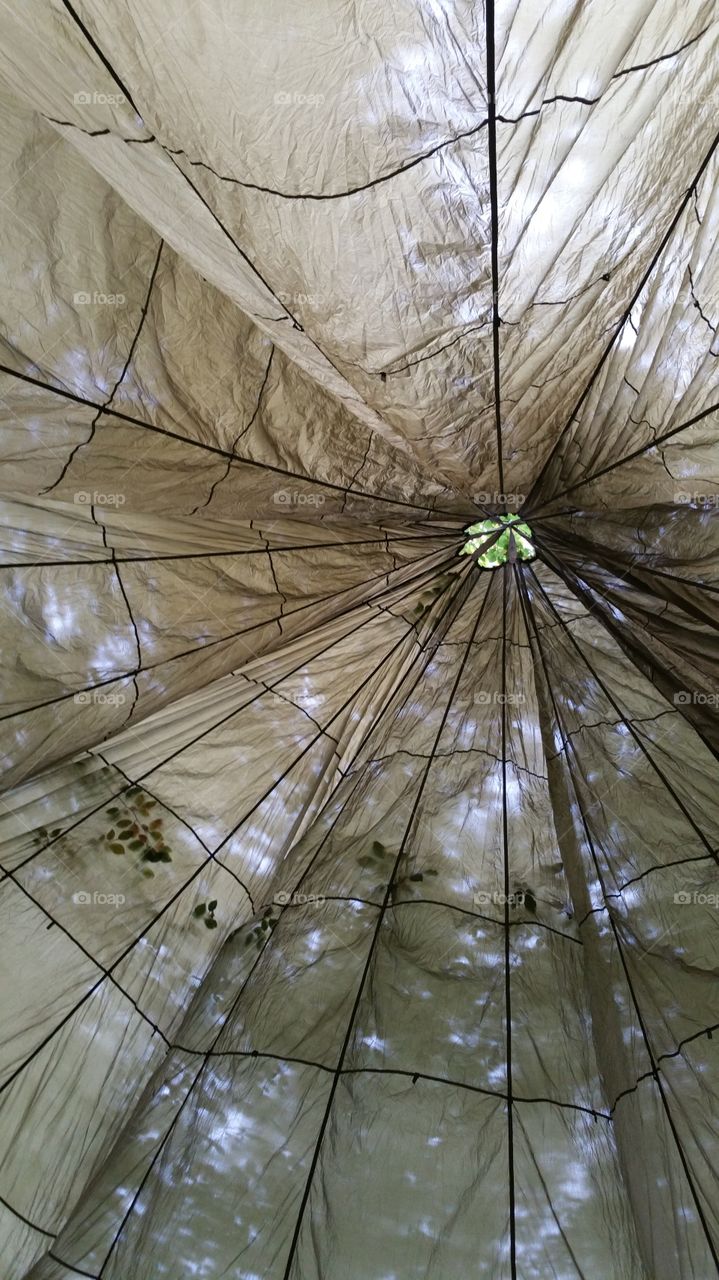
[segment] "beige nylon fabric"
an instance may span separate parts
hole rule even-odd
[[[716,4],[642,0],[373,3],[201,0],[28,0],[0,17],[0,245],[5,274],[0,323],[0,568],[4,681],[0,814],[2,1021],[0,1076],[0,1274],[4,1280],[459,1280],[707,1280],[719,1274],[719,803],[717,799],[719,410],[719,133]],[[469,523],[514,511],[530,522],[536,559],[485,570],[461,551]]]

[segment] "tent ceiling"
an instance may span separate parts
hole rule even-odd
[[[0,1067],[0,1251],[8,1280],[175,1280],[450,1280],[477,1273],[495,1280],[704,1280],[719,1273],[717,1093],[719,828],[716,779],[719,453],[719,158],[716,6],[708,0],[559,0],[246,3],[217,0],[29,0],[0,18],[0,249],[8,270],[0,318],[0,555],[6,664],[0,841],[4,1030]]]

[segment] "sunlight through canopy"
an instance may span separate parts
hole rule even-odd
[[[202,0],[27,0],[0,6],[0,253],[0,584],[3,667],[0,836],[0,1278],[9,1280],[719,1280],[719,257],[718,14],[712,0],[393,0]]]
[[[466,528],[465,533],[471,535],[463,545],[459,555],[473,555],[478,566],[482,568],[496,568],[508,562],[512,563],[517,559],[526,561],[534,558],[536,553],[531,542],[531,528],[515,514],[507,514],[474,523]],[[511,527],[504,529],[505,524]]]

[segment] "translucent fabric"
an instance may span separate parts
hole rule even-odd
[[[715,5],[699,0],[392,4],[30,0],[2,14],[0,247],[6,268],[0,335],[0,578],[4,608],[3,788],[0,803],[2,1047],[0,1066],[0,1248],[2,1280],[459,1280],[705,1280],[719,1274],[718,872],[719,294]]]

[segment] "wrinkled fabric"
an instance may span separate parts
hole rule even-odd
[[[717,657],[719,357],[717,15],[711,0],[469,3],[163,4],[158,0],[34,0],[2,15],[0,246],[7,273],[0,324],[0,559],[4,676],[0,834],[3,1033],[0,1069],[0,1255],[7,1280],[266,1280],[549,1280],[704,1280],[719,1274]],[[499,527],[511,512],[521,519],[522,557],[509,537],[482,561],[466,529]]]

